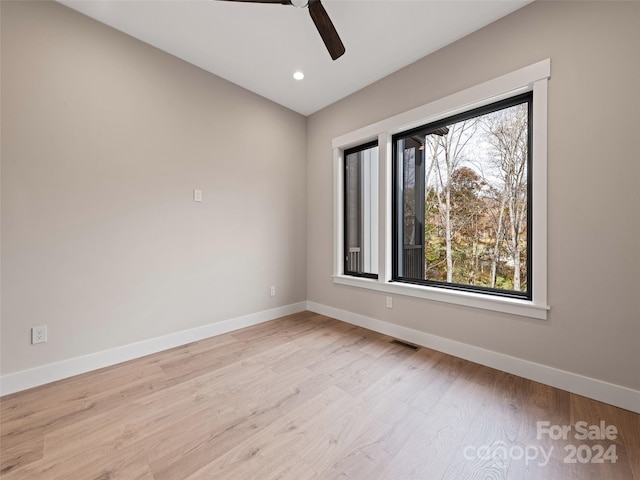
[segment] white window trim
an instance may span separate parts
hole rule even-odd
[[[546,319],[549,308],[547,304],[547,91],[550,74],[550,58],[536,63],[467,89],[333,139],[334,225],[334,259],[333,284],[363,288],[375,291],[408,296],[540,319]],[[531,206],[533,216],[532,257],[532,300],[515,299],[465,291],[460,291],[391,281],[392,187],[391,183],[392,135],[528,91],[533,91],[533,201]],[[344,275],[343,210],[343,182],[344,150],[377,139],[379,147],[379,245],[378,279],[373,279]]]

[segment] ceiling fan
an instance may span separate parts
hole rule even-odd
[[[308,7],[310,15],[332,59],[335,60],[345,53],[345,48],[334,26],[320,0],[223,0],[228,1],[259,3],[290,5],[299,8]]]

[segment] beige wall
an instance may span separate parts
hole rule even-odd
[[[640,132],[640,2],[536,2],[311,116],[308,121],[308,300],[360,314],[560,369],[636,389],[640,388],[640,170],[638,147]],[[332,284],[332,138],[549,57],[551,61],[551,79],[549,83],[548,206],[548,296],[551,309],[547,322],[399,296],[394,299],[393,310],[386,309],[384,294]]]
[[[2,152],[2,334],[1,353],[2,375],[305,300],[306,276],[306,122],[305,118],[53,2],[2,2]],[[30,346],[30,326],[48,324],[49,342]],[[203,189],[204,202],[192,202],[192,189]],[[276,285],[278,296],[270,298],[269,285]]]

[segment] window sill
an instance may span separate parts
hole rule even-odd
[[[383,282],[379,280],[341,275],[333,275],[334,284],[342,285],[388,293],[459,305],[510,314],[545,320],[550,307],[546,305],[537,305],[530,301],[490,296],[476,293],[443,289],[425,286],[391,282]]]

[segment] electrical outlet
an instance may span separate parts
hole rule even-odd
[[[196,202],[202,202],[202,190],[198,189],[194,189],[193,192],[193,201]]]
[[[39,326],[31,328],[31,343],[34,344],[43,343],[47,341],[47,326]]]
[[[391,309],[392,307],[393,309],[393,301],[392,297],[388,296],[386,298],[386,307]]]
[[[276,296],[276,288],[275,286],[271,286],[270,289],[270,296],[272,297]]]

